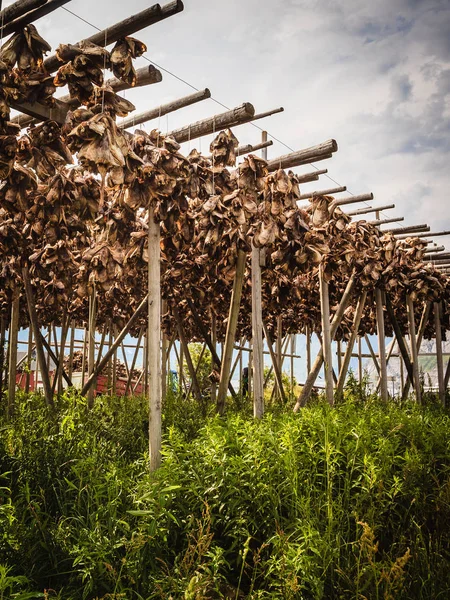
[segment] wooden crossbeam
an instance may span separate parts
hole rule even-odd
[[[404,217],[397,217],[397,218],[377,219],[378,220],[368,221],[369,224],[377,226],[384,224],[393,223],[404,221]]]
[[[428,238],[441,236],[450,235],[450,231],[448,230],[443,230],[445,231],[435,232],[419,233],[413,236],[409,235],[400,235],[399,234],[398,239],[404,239],[412,237],[417,238],[421,238],[425,237]]]
[[[330,212],[335,206],[340,206],[357,203],[362,202],[369,201],[373,199],[373,193],[365,193],[358,195],[354,195],[348,198],[338,199],[334,200],[330,205],[329,208]]]
[[[11,107],[24,113],[40,121],[45,120],[53,120],[60,124],[64,124],[67,113],[71,106],[67,104],[55,99],[55,103],[51,108],[38,103],[21,102],[9,101]]]
[[[17,0],[17,1],[0,11],[0,23],[2,22],[6,24],[22,16],[28,12],[45,4],[48,0]]]
[[[447,253],[443,252],[438,253],[429,255],[424,257],[427,261],[431,261],[436,262],[442,260],[449,260],[450,258],[450,254],[448,251]]]
[[[267,140],[267,141],[252,145],[250,144],[239,146],[237,149],[236,154],[238,157],[261,150],[273,145],[273,141],[271,140]]]
[[[127,129],[153,119],[155,119],[178,110],[209,98],[211,97],[211,91],[207,87],[205,89],[172,101],[158,107],[136,114],[130,116],[117,125],[122,129]]]
[[[320,175],[328,173],[328,169],[323,169],[321,170],[317,170],[315,171],[302,174],[296,174],[299,183],[306,183],[318,180]]]
[[[267,167],[270,172],[280,169],[285,169],[306,164],[331,157],[332,154],[338,150],[338,144],[333,138],[318,145],[290,153],[276,158],[269,161]]]
[[[218,133],[222,130],[252,120],[255,114],[255,110],[252,104],[248,103],[244,103],[238,107],[206,119],[201,120],[170,132],[166,135],[173,137],[177,142],[182,143],[191,140],[213,133]]]
[[[444,251],[445,250],[445,246],[442,245],[440,246],[435,245],[435,247],[425,250],[425,253],[423,254],[427,255],[435,253],[440,253]]]
[[[131,35],[182,11],[184,7],[182,0],[175,0],[163,6],[156,4],[101,31],[85,39],[99,46],[104,47],[116,42],[121,38]],[[44,61],[44,65],[48,72],[55,72],[62,64],[55,54]]]
[[[337,187],[323,190],[319,191],[315,191],[307,193],[300,195],[299,200],[301,200],[313,198],[319,196],[325,196],[332,195],[338,193],[344,192],[348,189],[347,188],[346,186],[339,186],[341,187]]]
[[[0,35],[4,37],[8,35],[19,31],[29,24],[49,14],[58,8],[68,3],[71,0],[46,0],[45,2],[41,2],[39,7],[24,14],[18,18],[5,24],[3,28],[0,28]],[[0,22],[1,24],[1,17]]]
[[[397,234],[404,233],[430,232],[430,227],[424,223],[419,225],[414,225],[410,226],[391,229],[384,230],[384,233],[390,233],[395,235]],[[427,233],[427,237],[430,235]]]
[[[363,208],[352,211],[345,213],[349,216],[354,216],[367,214],[373,212],[379,212],[394,208],[396,204],[390,204],[388,205],[384,205],[376,207],[371,207]]]

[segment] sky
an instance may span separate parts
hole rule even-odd
[[[226,0],[185,0],[185,11],[135,34],[148,48],[146,55],[153,62],[188,82],[197,89],[209,88],[214,99],[231,108],[250,101],[259,113],[282,105],[286,111],[256,123],[289,147],[297,150],[335,138],[340,149],[331,160],[317,163],[318,168],[328,168],[329,176],[355,194],[374,192],[376,204],[397,204],[384,217],[405,217],[404,225],[428,223],[433,231],[450,229],[448,192],[450,184],[450,0]],[[71,0],[65,7],[80,17],[102,29],[150,6],[146,1]],[[61,8],[36,23],[39,31],[55,50],[59,43],[75,42],[95,33],[95,28]],[[193,89],[163,70],[163,81],[155,85],[122,92],[140,112],[191,93]],[[223,107],[210,99],[148,123],[144,127],[165,132],[224,111]],[[259,143],[262,130],[248,123],[233,130],[241,144]],[[337,184],[322,175],[319,181],[303,185],[301,193],[333,187]],[[184,146],[186,152],[195,147],[207,154],[211,136]],[[269,160],[290,151],[276,141],[268,150]],[[450,247],[450,236],[437,239]],[[141,57],[136,62],[137,67],[149,64]],[[297,172],[312,171],[312,167],[300,167]]]

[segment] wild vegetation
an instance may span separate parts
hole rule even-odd
[[[227,417],[201,416],[203,407],[170,391],[165,406],[163,467],[150,476],[147,469],[147,408],[145,399],[98,397],[93,410],[88,410],[84,399],[68,392],[51,411],[39,395],[21,396],[13,420],[2,417],[0,448],[0,598],[21,600],[39,598],[81,599],[226,598],[274,599],[319,598],[434,599],[450,597],[450,481],[449,414],[437,405],[385,404],[364,395],[353,382],[343,402],[332,409],[319,400],[296,415],[275,408],[259,423],[248,417],[245,406],[238,411],[231,406]]]

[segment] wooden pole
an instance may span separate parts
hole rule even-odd
[[[273,159],[269,161],[267,167],[269,172],[275,171],[279,169],[285,169],[290,168],[311,162],[314,158],[315,162],[321,156],[328,156],[338,150],[337,142],[333,139],[330,139],[318,145],[287,154]]]
[[[33,339],[31,323],[28,328],[28,333],[27,356],[26,362],[27,366],[26,377],[25,388],[25,393],[28,394],[30,390],[31,365],[32,361]]]
[[[87,326],[83,327],[83,334],[82,355],[82,363],[81,367],[82,371],[82,378],[81,376],[82,387],[84,387],[86,379],[85,375],[86,371],[86,365],[87,343]]]
[[[17,359],[18,336],[19,326],[20,302],[20,292],[18,287],[14,289],[11,311],[11,316],[9,332],[9,365],[8,388],[8,414],[11,419],[14,413],[16,389]]]
[[[182,346],[186,362],[191,380],[191,385],[195,399],[197,400],[200,405],[201,402],[201,391],[198,382],[195,369],[190,352],[187,340],[184,329],[179,312],[176,306],[172,306],[172,311],[177,324],[179,338]]]
[[[307,325],[306,328],[306,350],[307,366],[306,364],[307,377],[308,377],[311,371],[311,334],[309,325]]]
[[[0,401],[4,400],[3,399],[3,388],[4,380],[5,358],[5,354],[6,332],[6,320],[3,314],[0,318]]]
[[[253,412],[254,418],[261,419],[264,414],[264,361],[262,307],[262,285],[261,262],[261,252],[260,248],[255,247],[252,241],[251,262],[251,282],[252,304],[252,344],[253,352],[252,356],[253,392]],[[262,144],[267,143],[267,131],[262,131]],[[267,148],[262,148],[262,158],[267,161]]]
[[[141,327],[137,341],[136,349],[135,350],[130,368],[129,375],[126,386],[124,395],[126,396],[132,384],[133,373],[135,368],[142,340],[144,333],[144,327]],[[165,396],[162,397],[165,398]]]
[[[12,21],[41,6],[47,2],[47,0],[18,0],[0,11],[0,23],[7,24]]]
[[[215,313],[211,310],[211,341],[214,348],[214,352],[216,352],[217,338],[217,328],[216,317]],[[217,393],[217,386],[215,378],[211,382],[211,400],[212,404],[216,405]],[[212,360],[212,367],[214,371],[214,367],[215,361],[211,350]]]
[[[226,395],[228,387],[230,370],[234,345],[242,291],[246,261],[246,252],[240,249],[237,256],[236,271],[234,280],[225,341],[224,353],[222,359],[221,369],[217,401],[217,410],[219,414],[223,414],[225,409]]]
[[[312,199],[312,198],[320,196],[333,195],[337,193],[345,192],[348,188],[345,186],[336,187],[319,191],[315,191],[306,193],[299,196],[298,200]]]
[[[407,371],[407,373],[411,383],[414,384],[414,378],[413,369],[407,349],[407,347],[394,311],[390,298],[388,294],[386,294],[386,306],[389,318],[394,330],[395,337],[398,345],[400,354]],[[403,393],[401,398],[405,399],[407,395]],[[402,387],[403,390],[403,384]]]
[[[209,98],[211,97],[211,91],[206,87],[205,89],[172,101],[141,113],[131,115],[118,124],[119,129],[127,129],[160,117]]]
[[[269,332],[263,321],[263,328],[264,334],[266,338],[266,342],[270,353],[271,358],[277,386],[284,404],[286,404],[287,400],[284,389],[282,383],[282,374],[280,370],[276,355],[273,349],[272,342]]]
[[[94,285],[89,295],[89,315],[88,336],[89,334],[88,343],[88,377],[90,378],[93,374],[95,366],[95,342],[96,320],[96,293]],[[92,409],[94,402],[94,396],[96,380],[96,376],[93,383],[90,387],[87,396],[88,407]]]
[[[365,208],[357,209],[356,210],[347,212],[347,216],[353,216],[364,215],[373,212],[380,213],[378,212],[388,210],[394,208],[395,208],[395,204],[387,204],[389,205],[384,205],[376,207],[369,207]]]
[[[438,386],[439,394],[439,399],[443,406],[445,406],[445,394],[444,375],[444,371],[442,349],[442,336],[441,321],[440,310],[441,306],[439,302],[434,302],[434,312],[435,330],[435,334],[437,361]]]
[[[69,356],[68,375],[70,379],[72,379],[73,369],[73,357],[75,345],[75,321],[72,320],[71,325],[71,329],[69,347]]]
[[[417,344],[416,342],[417,353],[419,353],[424,333],[429,317],[432,303],[428,300],[424,305],[417,335]],[[402,397],[407,399],[411,383],[408,377],[405,384],[403,390]]]
[[[208,332],[205,328],[200,317],[199,316],[194,304],[191,299],[187,296],[187,302],[194,320],[203,338],[207,344],[212,356],[212,359],[220,371],[222,367],[222,363],[221,359],[218,355],[217,350],[217,345],[213,343],[211,337]],[[228,389],[232,396],[236,399],[237,395],[230,381],[228,385]]]
[[[363,378],[362,359],[362,340],[360,334],[358,337],[358,375],[359,383],[361,386]]]
[[[324,359],[325,381],[325,388],[327,400],[330,405],[333,405],[334,400],[333,396],[334,390],[332,371],[332,354],[330,324],[330,318],[329,295],[328,283],[325,281],[322,263],[319,266],[319,278],[320,294],[321,312],[322,334],[322,350]]]
[[[376,309],[377,321],[378,345],[378,351],[380,370],[380,387],[381,399],[386,402],[388,401],[389,397],[388,393],[387,378],[386,350],[385,341],[385,330],[383,306],[383,297],[382,290],[378,286],[375,290]]]
[[[40,331],[36,310],[36,305],[30,279],[28,268],[24,266],[22,273],[29,314],[36,346],[36,350],[41,368],[41,374],[44,390],[45,399],[48,405],[53,408],[54,406],[48,369],[46,363],[43,342],[43,337]]]
[[[150,205],[148,213],[148,331],[149,343],[148,358],[149,380],[149,451],[150,471],[155,471],[161,465],[161,440],[162,436],[161,405],[161,354],[160,350],[161,328],[161,287],[160,283],[161,273],[160,242],[160,224],[155,222],[153,205]]]
[[[378,375],[380,376],[381,374],[381,369],[378,360],[378,358],[373,348],[369,338],[367,334],[364,334],[364,338],[368,347],[372,360]]]
[[[415,393],[416,395],[416,401],[421,405],[421,393],[418,358],[418,351],[416,337],[416,332],[414,314],[414,305],[410,295],[408,294],[406,299],[409,329],[410,344],[410,348],[413,371]]]
[[[339,376],[336,391],[337,397],[340,397],[343,393],[346,377],[349,367],[355,341],[358,335],[359,327],[363,313],[367,295],[367,291],[363,291],[358,301],[354,316],[352,330],[341,367],[339,371]]]
[[[322,366],[324,360],[323,349],[321,348],[315,360],[311,370],[307,378],[300,394],[294,407],[294,412],[298,412],[301,407],[305,405],[308,400],[315,382]],[[330,331],[330,337],[333,338],[342,320],[345,311],[351,299],[351,297],[355,283],[355,275],[352,275],[349,280],[338,307],[331,322]]]
[[[161,362],[161,393],[162,401],[165,401],[167,394],[167,359],[168,339],[164,331],[161,327],[161,355],[162,353]],[[167,311],[167,301],[163,299],[161,301],[161,309],[163,316]]]

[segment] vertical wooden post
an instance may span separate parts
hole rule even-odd
[[[228,319],[224,350],[222,358],[221,369],[217,401],[217,410],[219,414],[223,414],[225,409],[225,405],[234,345],[242,291],[246,260],[246,252],[240,249],[237,256],[236,271],[234,280]]]
[[[182,321],[177,308],[174,305],[172,309],[175,320],[177,321],[178,332],[181,346],[183,349],[189,373],[191,380],[191,387],[193,391],[194,396],[198,403],[201,403],[201,391],[199,386],[195,368],[193,363],[184,329]]]
[[[0,318],[0,401],[2,401],[3,397],[4,370],[5,368],[5,354],[6,332],[6,320],[3,314]]]
[[[83,333],[82,354],[82,362],[81,369],[82,373],[81,380],[81,386],[83,389],[86,379],[86,362],[87,342],[87,326],[83,327]]]
[[[337,357],[338,369],[338,373],[342,372],[341,371],[342,365],[342,344],[341,340],[338,340],[336,344],[337,346]]]
[[[385,330],[383,306],[383,297],[382,290],[378,286],[375,290],[376,309],[377,321],[378,345],[379,346],[378,351],[380,370],[380,387],[381,399],[388,402],[387,371],[386,357],[385,336]]]
[[[403,391],[405,383],[404,378],[404,363],[401,355],[399,352],[399,357],[400,370],[400,374],[401,388]]]
[[[329,292],[328,284],[325,280],[323,274],[323,267],[320,263],[319,270],[320,300],[321,306],[322,338],[323,355],[324,359],[325,381],[326,396],[329,404],[333,406],[333,385],[332,362],[332,351],[331,344],[330,321]]]
[[[414,384],[416,400],[421,405],[421,393],[418,358],[418,350],[417,346],[414,313],[414,305],[409,293],[407,296],[407,308],[409,329],[410,345],[411,359],[413,370]]]
[[[96,293],[94,285],[89,295],[89,306],[88,345],[88,379],[92,374],[95,367],[95,342],[96,320]],[[94,403],[95,384],[89,388],[87,399],[89,408],[92,408]]]
[[[163,329],[161,327],[161,352],[162,356],[161,365],[161,396],[163,401],[165,401],[167,394],[167,359],[168,339]],[[165,314],[167,311],[167,301],[162,299],[161,308],[162,314]]]
[[[423,336],[429,317],[432,304],[432,301],[426,301],[424,305],[419,326],[416,337],[416,342],[417,354],[420,350],[420,347],[422,342]],[[407,398],[408,396],[411,383],[408,377],[407,379],[403,390],[402,398]]]
[[[65,310],[62,317],[61,330],[60,348],[59,355],[59,359],[55,376],[53,387],[54,392],[56,384],[57,386],[57,392],[59,398],[63,391],[63,382],[62,384],[64,366],[65,348],[68,330],[69,328],[69,321],[67,317],[67,311]]]
[[[44,348],[42,340],[43,338],[40,331],[36,310],[36,306],[28,269],[24,267],[22,274],[27,301],[29,315],[33,329],[33,335],[35,340],[37,357],[39,362],[44,390],[44,393],[47,404],[53,408],[54,405],[49,375],[49,371],[46,364]],[[37,385],[37,371],[36,373],[36,387]]]
[[[309,325],[307,325],[306,328],[306,360],[307,358],[306,367],[306,371],[307,377],[308,377],[311,371],[311,333]]]
[[[69,347],[69,353],[68,376],[71,381],[72,380],[73,368],[73,357],[75,345],[75,322],[76,321],[72,320],[70,330],[71,328]]]
[[[291,398],[295,398],[294,387],[294,356],[296,348],[296,336],[295,334],[291,334],[291,341],[290,348],[291,352],[290,361],[290,367],[291,389],[291,395],[290,393]]]
[[[149,390],[148,394],[149,404],[149,451],[150,471],[154,471],[161,465],[161,439],[162,435],[161,426],[161,354],[160,350],[161,326],[160,244],[160,225],[154,220],[154,208],[151,204],[148,213],[148,338],[149,343],[148,352]]]
[[[216,351],[217,343],[217,328],[216,317],[215,313],[211,310],[211,340],[214,348]],[[217,389],[217,385],[214,377],[211,383],[211,402],[216,405]],[[212,361],[212,369],[215,370],[215,362],[213,356]]]
[[[275,347],[275,354],[279,369],[281,374],[283,369],[283,336],[282,319],[281,315],[278,315],[277,320],[277,337]],[[281,398],[281,391],[279,388],[278,384],[276,384],[277,399],[280,400]]]
[[[112,394],[115,396],[117,393],[117,375],[118,353],[118,347],[116,347],[113,354],[112,369]],[[116,340],[118,332],[117,331],[117,327],[114,325],[112,325],[113,329],[113,333],[114,341]]]
[[[358,336],[358,375],[359,383],[361,386],[363,378],[362,359],[362,340],[361,336]]]
[[[343,393],[346,376],[348,371],[355,341],[358,334],[359,327],[363,312],[366,300],[367,292],[363,291],[358,301],[353,320],[353,326],[349,341],[348,341],[346,350],[341,368],[339,372],[339,376],[337,385],[336,394],[339,397]]]
[[[442,349],[442,336],[441,323],[440,312],[441,306],[439,302],[434,302],[434,310],[435,332],[437,367],[438,381],[439,399],[443,406],[445,403],[445,396],[444,375],[444,371]]]
[[[20,299],[20,292],[17,287],[14,291],[11,310],[11,316],[9,332],[9,366],[8,389],[8,414],[11,418],[14,412],[16,388],[17,360],[17,354],[19,323]]]
[[[25,393],[28,394],[30,390],[31,365],[32,361],[33,337],[31,323],[29,324],[28,333],[27,356],[26,364],[27,366],[26,374],[25,389]]]

